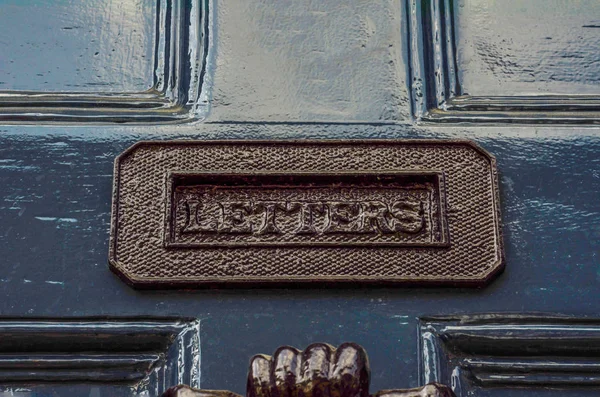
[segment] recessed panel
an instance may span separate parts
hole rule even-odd
[[[518,396],[587,396],[598,395],[600,385],[598,353],[600,349],[600,324],[598,319],[572,317],[556,315],[541,315],[488,313],[455,317],[425,318],[419,323],[421,364],[420,373],[422,383],[437,382],[451,384],[456,396],[499,396],[503,395]]]
[[[455,0],[453,6],[456,41],[457,70],[462,94],[474,96],[511,96],[553,94],[559,95],[600,94],[600,1],[591,0]]]
[[[0,3],[0,35],[5,38],[0,44],[3,56],[0,60],[0,121],[10,123],[50,123],[59,122],[152,123],[189,121],[198,115],[201,109],[197,104],[202,85],[208,48],[208,1],[166,0],[148,0],[122,1],[104,0],[88,2],[82,0],[40,1],[22,1],[8,0]]]
[[[71,396],[122,397],[136,396],[159,397],[166,388],[182,383],[192,383],[199,386],[199,351],[200,345],[199,322],[191,319],[155,318],[130,319],[118,318],[92,318],[0,320],[0,396],[39,397]]]
[[[100,92],[107,93],[142,92],[153,87],[155,63],[155,38],[157,22],[157,0],[62,0],[58,1],[2,0],[0,4],[0,77],[0,90],[50,92]]]

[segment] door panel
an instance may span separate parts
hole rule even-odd
[[[0,19],[0,35],[5,38],[13,37],[13,40],[4,40],[0,49],[3,55],[0,84],[2,90],[57,92],[71,91],[86,92],[136,92],[149,90],[153,85],[152,76],[154,67],[155,25],[154,16],[157,11],[157,2],[153,0],[134,2],[115,2],[107,0],[97,2],[92,6],[81,0],[62,1],[2,1]]]
[[[199,322],[192,319],[110,319],[90,318],[53,320],[38,319],[0,321],[0,395],[48,397],[59,395],[94,396],[129,396],[133,395],[158,396],[173,383],[189,383],[198,386],[200,381],[197,366],[199,347]]]
[[[0,122],[21,124],[106,122],[111,123],[149,123],[189,121],[202,116],[206,97],[202,93],[202,81],[205,73],[209,38],[208,32],[209,14],[207,4],[203,1],[167,0],[151,0],[118,2],[104,1],[91,4],[80,1],[35,1],[17,2],[8,0],[0,4],[0,14],[3,37],[15,36],[16,40],[6,40],[0,47],[4,57],[0,67],[0,75],[4,76],[0,83]]]
[[[565,2],[561,0],[549,1],[526,1],[512,0],[500,2],[471,0],[455,1],[454,7],[456,44],[456,61],[462,94],[474,96],[517,96],[549,94],[554,95],[597,95],[600,89],[600,38],[597,32],[600,6],[596,1]]]
[[[202,388],[224,388],[243,394],[248,358],[258,352],[269,352],[281,345],[305,346],[318,340],[336,344],[353,340],[365,347],[377,369],[372,375],[372,389],[419,386],[417,318],[427,315],[447,315],[489,312],[546,312],[588,317],[597,315],[598,270],[597,265],[598,208],[597,197],[600,182],[595,173],[600,148],[593,131],[541,128],[542,137],[529,136],[528,128],[488,128],[475,140],[497,156],[501,173],[502,207],[507,269],[486,289],[375,289],[241,290],[182,292],[133,291],[107,269],[107,261],[113,157],[137,140],[139,134],[116,130],[111,136],[105,128],[100,134],[90,128],[78,130],[79,138],[69,131],[45,127],[43,135],[36,130],[5,126],[2,159],[10,160],[2,170],[5,195],[1,222],[8,225],[2,237],[3,267],[3,316],[65,317],[91,315],[132,316],[144,314],[201,318]],[[301,134],[316,137],[363,137],[363,126],[311,126],[277,127],[279,134]],[[368,129],[380,137],[447,137],[470,136],[464,127],[423,131],[394,126],[372,127]],[[269,138],[259,127],[210,126],[194,129],[194,137],[211,138],[217,132],[222,136]],[[155,138],[170,138],[174,135],[159,135]],[[67,223],[60,218],[77,219]]]
[[[409,0],[408,17],[412,84],[413,113],[419,119],[436,122],[517,123],[536,123],[589,124],[598,123],[597,77],[598,73],[597,56],[598,42],[595,23],[590,18],[596,5],[585,2],[567,2],[560,0],[549,2],[523,1],[519,0],[504,2],[469,0]]]
[[[470,104],[479,118],[470,119],[458,108],[445,110],[438,101],[417,102],[414,50],[423,48],[423,36],[415,42],[410,34],[413,2],[352,0],[341,2],[212,1],[206,8],[209,29],[200,108],[190,123],[190,108],[183,113],[184,123],[163,123],[174,118],[181,122],[177,112],[150,109],[147,117],[133,121],[113,116],[114,108],[84,108],[73,120],[37,118],[47,107],[27,108],[24,118],[12,118],[0,126],[0,314],[19,322],[30,319],[34,328],[41,317],[60,322],[93,315],[125,320],[151,316],[200,320],[200,382],[194,386],[245,393],[248,358],[259,352],[273,352],[279,345],[300,347],[319,341],[337,346],[346,340],[360,343],[370,354],[372,391],[422,385],[424,367],[419,342],[425,324],[434,321],[459,321],[462,316],[476,313],[538,313],[538,319],[560,314],[596,324],[600,279],[600,129],[590,124],[596,117],[593,110],[585,111],[553,105],[555,110],[541,111],[534,102],[534,116],[542,124],[530,125],[524,118],[526,105],[504,112],[500,118],[488,105]],[[140,139],[471,139],[496,157],[499,171],[506,270],[486,288],[284,288],[207,290],[206,291],[134,291],[107,269],[114,158]],[[557,390],[578,391],[572,384],[551,388],[543,382],[527,388],[474,387],[473,395],[558,395]],[[36,74],[27,70],[1,89],[19,88],[45,92]],[[547,80],[524,81],[523,90],[498,91],[507,95],[544,91],[550,86]],[[468,81],[468,95],[496,95],[477,75]],[[461,19],[456,30],[456,54],[466,33],[483,29],[481,26],[468,27],[469,19]],[[19,52],[21,65],[40,65],[30,46]],[[99,10],[70,7],[72,22]],[[74,59],[82,51],[75,37],[63,59]],[[150,15],[155,10],[144,2],[120,2]],[[431,116],[439,112],[462,112],[440,125]],[[22,6],[64,7],[63,2],[26,2]],[[573,95],[572,84],[552,88],[552,94]],[[25,24],[24,16],[11,18],[12,31]],[[100,389],[76,389],[82,395],[102,395]],[[82,75],[63,75],[56,82],[77,81]],[[420,77],[433,88],[435,71]],[[557,119],[552,111],[578,114],[570,118]],[[153,30],[144,28],[142,41],[149,44]],[[72,395],[67,389],[52,383],[58,395]],[[596,384],[582,390],[580,395],[597,393]],[[15,43],[2,43],[2,62],[9,58],[4,51]],[[117,28],[124,19],[112,18],[107,23]],[[499,9],[498,16],[515,14],[517,11]],[[0,2],[2,13],[15,2]],[[480,64],[464,73],[474,73],[486,66]],[[540,13],[540,24],[554,11]],[[489,0],[486,7],[503,7]],[[0,112],[15,114],[7,105]],[[473,17],[471,24],[486,23]],[[129,81],[125,73],[117,81]]]
[[[422,357],[421,377],[424,383],[437,382],[451,384],[457,395],[494,395],[494,389],[509,389],[511,394],[520,389],[526,389],[531,395],[537,395],[538,389],[543,386],[560,390],[561,395],[582,395],[591,388],[597,388],[600,380],[597,375],[600,328],[597,321],[581,320],[558,316],[490,315],[484,316],[466,316],[459,318],[436,318],[422,319],[420,326],[420,346]]]

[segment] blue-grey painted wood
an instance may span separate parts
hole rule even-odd
[[[542,312],[584,317],[600,317],[600,128],[591,126],[487,124],[421,124],[412,119],[410,57],[407,4],[400,0],[253,1],[213,0],[211,37],[206,78],[207,119],[193,125],[108,125],[89,123],[0,126],[0,315],[13,317],[134,316],[183,316],[201,319],[201,387],[244,392],[248,358],[257,352],[270,352],[281,345],[305,346],[318,340],[337,345],[345,341],[356,341],[370,353],[373,390],[418,386],[418,318],[427,315],[450,315],[487,312]],[[502,215],[506,254],[506,271],[485,289],[295,289],[179,291],[134,291],[109,272],[107,262],[113,158],[139,139],[235,139],[361,138],[465,138],[474,140],[497,157],[501,184]],[[21,2],[24,6],[53,7],[53,0]],[[20,31],[21,18],[9,19],[13,32]],[[17,34],[12,40],[23,40],[22,46],[33,46]],[[90,5],[85,12],[102,11]]]
[[[158,318],[112,319],[96,317],[70,318],[56,318],[0,319],[0,395],[47,396],[64,395],[69,390],[70,395],[123,396],[140,395],[156,397],[172,384],[182,383],[199,384],[200,376],[198,369],[199,351],[199,322],[194,319]]]
[[[421,379],[423,383],[436,382],[451,384],[457,395],[481,395],[498,389],[513,393],[517,389],[535,392],[545,387],[561,390],[562,395],[579,395],[587,389],[596,388],[600,384],[598,354],[600,347],[600,323],[596,320],[575,319],[563,316],[488,315],[484,316],[464,316],[456,318],[425,318],[419,323],[421,363]]]
[[[202,388],[225,388],[243,393],[247,362],[242,358],[286,344],[302,346],[317,340],[337,344],[351,339],[365,347],[373,364],[372,385],[376,389],[418,385],[417,318],[424,315],[442,315],[478,312],[549,312],[580,316],[597,316],[599,273],[598,260],[600,225],[600,143],[596,129],[504,127],[473,130],[466,127],[424,129],[406,126],[348,125],[308,125],[205,124],[195,127],[171,127],[169,131],[141,128],[37,128],[3,127],[0,178],[4,183],[1,216],[5,227],[1,236],[2,264],[2,314],[11,316],[154,315],[177,315],[201,318]],[[505,272],[485,289],[371,289],[245,290],[178,292],[132,291],[106,268],[113,157],[140,138],[203,138],[378,137],[471,138],[497,156],[501,180],[501,193],[507,265]]]

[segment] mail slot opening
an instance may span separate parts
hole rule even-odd
[[[172,173],[168,179],[170,198],[167,210],[167,230],[165,244],[169,247],[195,247],[302,246],[388,245],[393,246],[447,246],[448,240],[444,217],[443,176],[441,172],[367,172],[321,173],[284,173],[204,173],[200,174]]]

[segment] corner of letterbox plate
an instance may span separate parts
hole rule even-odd
[[[459,139],[457,140],[451,140],[452,143],[452,141],[463,144],[470,147],[480,154],[484,157],[488,159],[495,170],[496,164],[496,160],[495,156],[481,146],[479,144],[472,140],[466,139]]]
[[[495,215],[495,220],[497,225],[496,232],[496,236],[498,243],[498,258],[490,268],[490,270],[482,274],[482,277],[475,280],[472,279],[458,280],[448,283],[444,282],[432,282],[428,286],[445,286],[466,287],[483,288],[487,286],[505,270],[505,259],[500,202],[499,182],[496,157],[477,143],[468,139],[433,140],[417,140],[417,141],[433,143],[439,142],[442,143],[451,143],[468,146],[489,161],[493,180]]]
[[[138,282],[143,281],[137,279],[126,271],[123,265],[116,259],[116,244],[118,220],[118,207],[120,167],[123,161],[141,147],[149,143],[149,141],[138,141],[126,149],[115,158],[113,168],[113,185],[112,194],[111,219],[108,260],[110,270],[129,286],[138,288],[137,287]]]
[[[500,209],[498,174],[495,156],[473,141],[468,139],[432,140],[387,140],[345,140],[349,143],[380,143],[384,141],[402,143],[425,143],[449,143],[460,144],[470,147],[489,161],[492,173],[496,214],[498,250],[498,259],[481,279],[457,280],[450,282],[437,280],[423,283],[423,281],[416,283],[421,286],[439,287],[454,285],[458,287],[468,287],[483,288],[490,284],[505,268],[505,260]],[[109,266],[112,271],[127,284],[136,289],[155,288],[167,289],[174,288],[193,289],[212,284],[211,282],[187,282],[180,280],[165,280],[158,283],[154,280],[130,275],[116,258],[116,241],[114,241],[117,221],[116,217],[118,212],[116,211],[119,183],[119,168],[122,162],[141,147],[152,145],[182,144],[195,142],[186,140],[180,141],[166,140],[168,141],[138,141],[117,156],[114,165],[113,202],[111,224],[111,230],[109,250]],[[224,141],[214,140],[210,143],[220,142],[229,144],[252,143],[268,143],[262,140],[236,140]],[[281,140],[280,143],[292,144],[297,143],[325,143],[329,141],[303,140]],[[391,283],[382,281],[374,283],[387,286]],[[406,286],[411,286],[413,282],[400,282]]]
[[[460,140],[475,150],[490,161],[490,166],[492,174],[493,182],[495,210],[495,219],[497,226],[496,230],[498,245],[498,258],[487,273],[485,275],[481,282],[477,283],[477,287],[482,288],[488,285],[505,270],[506,262],[503,237],[503,228],[500,205],[499,176],[497,166],[496,157],[477,143],[471,140]]]
[[[110,270],[126,284],[131,287],[137,289],[142,289],[151,287],[152,282],[144,278],[140,278],[133,275],[126,271],[124,265],[115,258],[113,249],[111,248],[109,256],[109,266]]]
[[[156,290],[159,289],[187,289],[176,283],[171,283],[168,281],[160,281],[158,282],[154,280],[135,276],[126,271],[121,263],[111,257],[109,259],[109,267],[112,272],[128,286],[137,290],[152,289]]]
[[[500,250],[500,255],[499,259],[495,262],[494,266],[482,282],[480,287],[485,287],[493,282],[498,276],[504,272],[505,268],[505,259],[503,249]]]
[[[113,257],[112,246],[111,248],[111,252],[109,256],[109,266],[110,270],[124,282],[131,287],[137,288],[137,283],[134,276],[133,277],[126,272],[121,264]]]

